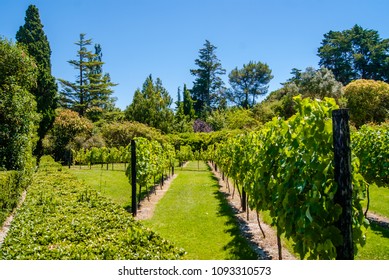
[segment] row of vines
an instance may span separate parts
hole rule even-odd
[[[247,194],[249,207],[257,211],[268,211],[277,230],[277,236],[284,234],[286,238],[292,239],[295,252],[299,254],[301,258],[316,259],[336,259],[336,247],[343,243],[339,229],[335,225],[342,211],[341,207],[334,203],[334,197],[337,187],[334,180],[333,141],[331,112],[338,107],[333,99],[326,99],[322,101],[313,101],[296,96],[295,101],[298,112],[288,120],[274,119],[265,125],[261,130],[230,138],[227,142],[217,145],[213,153],[212,157],[222,171],[244,190]],[[356,246],[365,244],[365,231],[368,225],[363,213],[361,201],[365,199],[365,195],[368,184],[360,173],[359,160],[354,154],[352,158],[353,205],[353,227],[354,251],[358,251]]]
[[[131,162],[130,148],[130,144],[127,146],[118,148],[114,147],[110,148],[106,147],[93,147],[90,149],[81,149],[77,151],[72,150],[73,163],[81,167],[87,165],[91,169],[93,165],[100,164],[102,169],[105,165],[108,170],[111,163],[113,168],[113,164],[120,163],[124,163],[126,168],[127,163]],[[146,141],[151,144],[152,148],[159,151],[159,147],[166,148],[171,165],[175,159],[178,161],[179,165],[186,161],[193,160],[203,160],[205,152],[199,151],[193,151],[191,146],[188,145],[180,146],[179,150],[175,150],[173,146],[169,144],[162,145],[155,141],[151,141],[141,137],[136,138],[141,142],[141,147],[144,147],[143,143]]]
[[[367,180],[378,183],[379,185],[388,186],[389,182],[389,121],[380,125],[363,125],[357,132],[353,133],[351,141],[353,150],[360,160],[360,167],[361,171]]]
[[[158,183],[163,184],[165,178],[174,173],[174,167],[178,161],[179,165],[188,160],[200,159],[201,155],[198,151],[193,152],[190,146],[182,146],[176,151],[172,145],[166,143],[162,144],[157,141],[150,140],[140,137],[134,138],[136,145],[136,183],[138,187],[138,202],[141,201],[143,193],[142,190],[148,195],[150,186],[154,186]],[[73,161],[78,166],[88,165],[90,169],[97,164],[108,170],[111,163],[113,169],[115,164],[124,163],[124,169],[131,185],[132,176],[131,161],[131,144],[127,145],[129,146],[116,148],[100,147],[94,147],[90,149],[82,149],[78,151],[72,151]]]

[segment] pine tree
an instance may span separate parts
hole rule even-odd
[[[268,86],[267,85],[273,77],[271,74],[271,70],[268,65],[260,62],[255,62],[251,61],[246,65],[244,63],[243,68],[239,69],[237,67],[230,72],[229,77],[229,82],[231,85],[233,91],[229,97],[231,101],[246,109],[255,105],[256,97],[267,93]],[[250,100],[249,96],[252,96],[251,102]]]
[[[213,109],[218,108],[221,102],[225,100],[224,95],[225,91],[223,86],[224,84],[220,76],[225,74],[226,70],[222,68],[221,64],[215,53],[216,47],[211,44],[207,39],[203,47],[199,52],[199,58],[195,60],[195,64],[200,68],[190,70],[192,75],[196,76],[192,90],[192,97],[195,102],[194,106],[197,116],[204,117]]]
[[[100,110],[106,110],[113,107],[114,100],[111,96],[113,92],[112,87],[117,84],[112,83],[108,74],[103,74],[102,67],[104,63],[102,60],[101,45],[95,45],[95,54],[86,48],[92,44],[92,39],[85,39],[85,34],[80,34],[80,38],[78,42],[74,43],[80,48],[77,52],[77,59],[68,61],[78,72],[75,83],[61,79],[59,79],[62,86],[62,90],[60,93],[62,106],[77,111],[82,116],[89,112],[97,109]]]
[[[31,91],[35,97],[37,104],[37,110],[41,117],[38,129],[38,141],[34,153],[38,157],[38,162],[43,153],[42,141],[50,128],[52,127],[55,117],[55,110],[57,106],[57,85],[54,78],[51,74],[51,63],[50,59],[51,55],[51,49],[46,35],[43,30],[43,26],[40,19],[39,12],[36,6],[30,5],[26,11],[25,24],[21,26],[16,34],[16,39],[19,44],[25,46],[30,56],[34,57],[38,70],[36,87],[34,87]]]

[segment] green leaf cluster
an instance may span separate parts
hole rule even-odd
[[[5,40],[0,39],[0,167],[9,170],[30,170],[32,167],[32,151],[36,142],[36,136],[37,124],[39,117],[36,111],[35,97],[30,93],[36,82],[36,65],[33,60],[29,56],[26,51]]]
[[[342,241],[340,231],[334,226],[342,210],[333,200],[337,187],[334,181],[333,146],[331,112],[338,107],[333,99],[326,98],[322,101],[307,99],[309,98],[294,97],[297,113],[287,120],[275,118],[264,126],[261,130],[237,136],[218,146],[214,154],[214,159],[226,174],[243,186],[249,197],[249,207],[258,211],[269,211],[274,225],[276,226],[278,235],[283,234],[294,241],[294,248],[301,258],[318,259],[336,259],[336,248]],[[364,244],[364,232],[366,224],[362,209],[361,202],[365,195],[366,183],[359,173],[359,161],[354,155],[352,160],[353,176],[353,232],[354,244]]]
[[[2,225],[5,220],[12,211],[16,206],[24,189],[26,188],[29,181],[24,172],[18,171],[0,171],[0,225]]]
[[[158,178],[162,175],[174,165],[176,156],[174,148],[172,145],[168,144],[161,145],[161,144],[154,140],[150,141],[144,138],[139,137],[134,139],[136,144],[136,176],[137,184],[140,190],[139,193],[140,195],[142,186],[146,187],[151,184],[155,178]],[[128,177],[131,184],[132,180],[132,171],[130,164],[127,169],[126,174]],[[131,145],[128,145],[126,149],[128,152],[129,158],[128,162],[131,162]]]
[[[354,152],[358,157],[360,161],[360,169],[362,174],[368,179],[378,183],[389,184],[389,123],[387,122],[380,125],[364,125],[357,131],[352,134],[352,148]]]
[[[158,78],[154,81],[151,74],[146,80],[141,91],[139,88],[134,94],[133,101],[125,110],[125,116],[127,120],[143,123],[167,133],[171,132],[173,129],[172,125],[174,116],[173,112],[170,108],[172,100],[168,92],[162,85],[162,81]]]

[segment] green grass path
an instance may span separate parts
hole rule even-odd
[[[187,252],[186,259],[194,259],[198,260],[211,259],[255,259],[256,257],[249,247],[245,239],[240,236],[239,228],[232,211],[225,198],[218,190],[219,189],[217,181],[204,162],[190,162],[184,169],[177,168],[178,177],[172,183],[168,191],[157,205],[153,217],[142,222],[167,239],[174,242],[176,246],[184,248]]]
[[[90,169],[86,166],[79,167],[74,165],[71,169],[66,169],[72,174],[85,183],[124,208],[130,207],[131,203],[131,186],[127,177],[124,171],[124,164],[115,164],[114,170],[110,169],[113,167],[110,164],[108,171],[105,164],[102,169],[100,165],[95,165]]]
[[[158,204],[153,218],[142,222],[159,233],[167,239],[173,241],[188,252],[187,259],[249,259],[254,258],[245,241],[239,235],[239,231],[231,210],[223,196],[218,191],[217,181],[204,163],[200,162],[200,170],[197,162],[192,162],[183,170],[175,168],[179,175],[173,182],[170,189]],[[87,184],[123,207],[129,207],[131,200],[131,192],[128,179],[125,175],[123,165],[115,164],[115,170],[107,170],[105,165],[102,170],[100,165],[93,166],[91,170],[87,167],[72,167],[69,171]],[[367,244],[358,250],[357,259],[389,259],[389,230],[373,223],[367,231]],[[389,187],[371,187],[370,193],[371,197],[370,211],[389,217],[389,207],[387,207],[389,199]]]

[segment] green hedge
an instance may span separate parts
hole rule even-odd
[[[25,188],[27,182],[23,173],[19,171],[1,171],[0,174],[0,225],[2,225],[6,218],[12,211],[17,204],[20,198],[21,194]]]
[[[10,230],[0,250],[0,258],[13,260],[20,259],[136,259],[144,260],[151,259],[179,259],[184,253],[182,249],[175,248],[172,244],[146,228],[133,219],[131,215],[119,206],[109,201],[98,193],[92,190],[65,171],[60,172],[52,169],[46,171],[42,169],[34,175],[34,180],[30,188],[26,199],[14,220]]]

